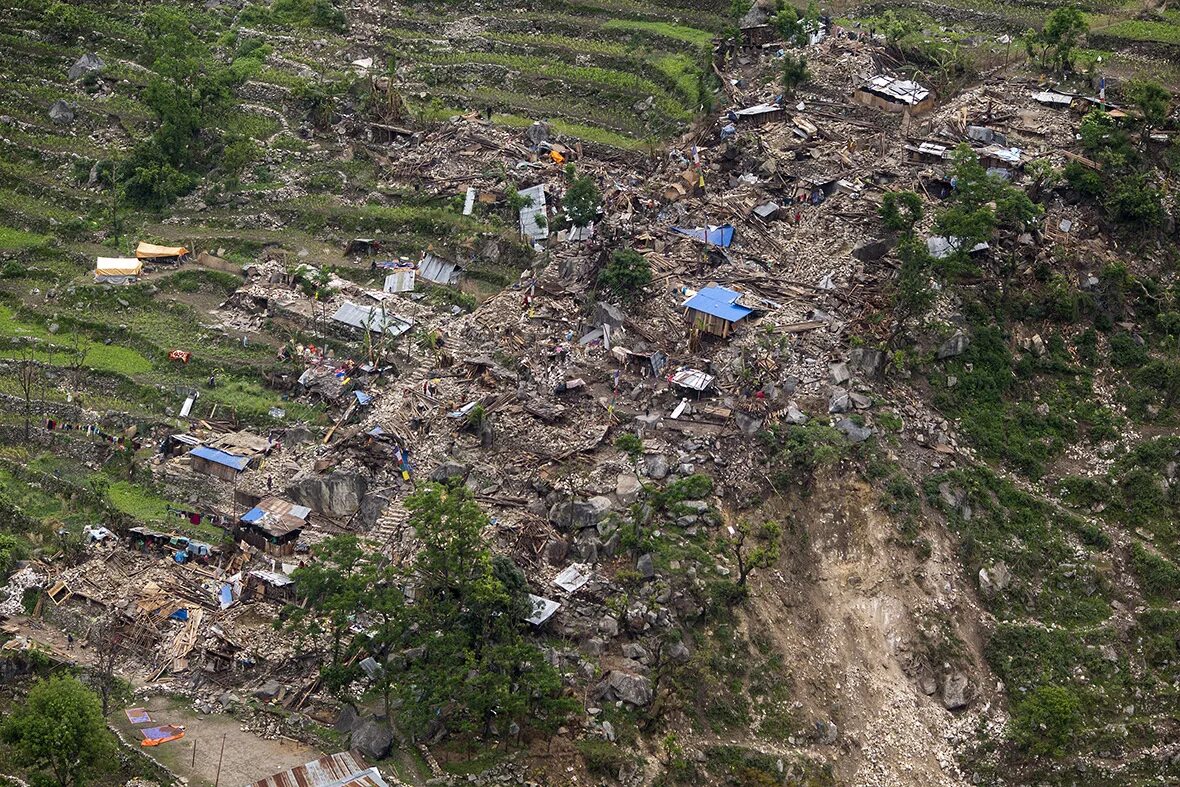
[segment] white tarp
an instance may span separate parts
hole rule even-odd
[[[532,201],[520,209],[520,229],[522,236],[535,240],[542,240],[548,238],[549,232],[547,221],[544,185],[536,185],[520,191],[517,193]]]

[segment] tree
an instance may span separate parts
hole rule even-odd
[[[882,14],[880,28],[890,46],[895,46],[908,36],[917,31],[919,27],[917,23],[912,17],[899,15],[892,10],[887,10]]]
[[[781,527],[777,522],[770,520],[756,528],[743,520],[735,525],[730,547],[738,567],[738,575],[737,586],[745,588],[749,574],[754,570],[769,567],[777,561],[780,554]]]
[[[20,342],[17,354],[17,382],[23,405],[24,438],[27,442],[30,438],[31,423],[34,406],[34,397],[42,372],[41,365],[36,356],[36,350],[30,340]]]
[[[509,559],[492,555],[482,534],[489,522],[466,487],[447,488],[433,484],[407,498],[410,520],[422,545],[413,563],[414,603],[407,608],[409,634],[405,644],[415,655],[407,660],[399,690],[403,701],[402,718],[414,734],[422,734],[430,725],[490,732],[493,719],[524,721],[527,716],[566,712],[569,705],[559,699],[561,680],[536,647],[524,640],[522,628],[530,609],[524,577]]]
[[[116,620],[113,613],[105,615],[94,624],[90,633],[90,639],[94,654],[91,678],[101,700],[101,710],[104,717],[109,714],[111,698],[119,684],[115,669],[122,644],[123,635],[116,625]]]
[[[1163,125],[1168,117],[1169,103],[1172,97],[1170,92],[1157,82],[1150,80],[1139,79],[1131,82],[1127,94],[1128,98],[1135,104],[1142,114],[1142,139],[1144,146],[1149,137],[1150,131]]]
[[[799,86],[805,83],[811,76],[805,58],[788,52],[784,54],[782,75],[784,90],[787,96],[793,96]]]
[[[599,290],[612,294],[626,302],[633,302],[641,299],[644,293],[644,289],[652,280],[651,268],[646,258],[633,249],[619,249],[614,251],[609,262],[600,273],[598,281]]]
[[[923,218],[923,203],[921,197],[913,191],[891,192],[885,192],[879,212],[886,229],[893,231],[899,231],[908,236],[912,235],[915,224]]]
[[[1082,722],[1081,703],[1077,696],[1069,689],[1054,685],[1045,685],[1037,688],[1014,707],[1009,727],[1009,736],[1020,746],[1033,754],[1060,757],[1066,753]]]
[[[801,47],[809,44],[809,37],[805,22],[800,16],[797,9],[790,5],[785,5],[774,17],[772,21],[780,36],[785,43]]]
[[[566,214],[575,227],[585,227],[594,221],[601,199],[601,195],[592,178],[588,176],[578,176],[571,165],[567,170],[571,182],[563,200],[563,204]]]
[[[1107,199],[1107,207],[1115,220],[1140,229],[1148,229],[1160,226],[1163,222],[1165,217],[1161,191],[1148,183],[1145,175],[1130,175],[1116,181]]]
[[[38,769],[34,777],[34,785],[66,787],[82,787],[90,777],[102,775],[110,765],[114,754],[114,745],[104,722],[98,697],[72,676],[60,675],[35,683],[26,700],[0,727],[0,737],[11,745],[17,762],[25,766]]]
[[[930,285],[930,272],[933,266],[933,260],[922,242],[912,237],[906,237],[899,243],[898,252],[901,263],[895,288],[892,296],[896,327],[891,340],[898,335],[910,319],[925,314],[934,302],[936,296]]]
[[[1062,6],[1057,8],[1049,15],[1045,24],[1039,32],[1029,28],[1025,35],[1026,49],[1030,58],[1037,58],[1043,67],[1054,67],[1064,72],[1072,67],[1073,56],[1079,40],[1088,33],[1088,25],[1082,11],[1073,6]]]

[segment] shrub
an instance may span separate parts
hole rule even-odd
[[[1108,209],[1115,220],[1139,229],[1148,229],[1160,226],[1163,222],[1165,214],[1162,201],[1162,193],[1156,188],[1147,184],[1144,175],[1124,177],[1116,183],[1106,203]]]
[[[617,449],[627,454],[635,461],[643,453],[643,442],[637,435],[628,432],[619,435],[616,439],[614,444]]]
[[[1172,562],[1136,542],[1131,545],[1131,560],[1134,571],[1139,578],[1145,594],[1152,598],[1174,600],[1180,598],[1180,569]]]
[[[613,295],[626,302],[634,302],[644,298],[644,290],[652,279],[651,269],[647,259],[633,249],[618,249],[612,255],[610,261],[600,273],[598,281],[599,290]]]
[[[621,768],[632,761],[632,757],[615,744],[595,738],[589,738],[577,742],[576,746],[590,772],[606,776],[617,776]]]
[[[1039,687],[1014,707],[1009,728],[1009,736],[1021,747],[1032,754],[1040,756],[1060,757],[1065,755],[1082,722],[1081,702],[1073,691],[1056,685],[1045,685]]]

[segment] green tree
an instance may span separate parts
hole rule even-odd
[[[913,191],[905,191],[897,192],[889,191],[884,194],[879,212],[886,229],[901,232],[907,236],[912,235],[915,224],[923,218],[923,203],[921,197]]]
[[[1144,145],[1149,135],[1150,131],[1163,125],[1168,117],[1169,103],[1172,97],[1170,92],[1157,82],[1152,80],[1137,79],[1131,82],[1126,95],[1142,113],[1142,130]]]
[[[1145,175],[1130,175],[1118,180],[1109,194],[1106,205],[1113,218],[1117,221],[1141,229],[1148,229],[1158,227],[1163,223],[1165,215],[1161,191],[1148,183]]]
[[[601,199],[601,195],[592,177],[577,175],[571,164],[567,171],[570,180],[570,184],[563,199],[563,204],[566,214],[575,227],[585,227],[593,222]]]
[[[795,7],[790,5],[785,5],[773,18],[772,23],[785,43],[797,46],[807,46],[809,38],[805,23]]]
[[[1073,6],[1060,6],[1050,13],[1044,26],[1040,31],[1029,29],[1025,35],[1026,48],[1030,58],[1036,58],[1045,68],[1055,68],[1063,72],[1071,69],[1075,50],[1080,40],[1088,31],[1088,25],[1082,11]]]
[[[786,96],[794,96],[797,88],[808,81],[811,75],[805,58],[788,52],[784,54],[782,73],[783,85]]]
[[[610,261],[599,274],[598,287],[600,291],[612,294],[626,302],[639,301],[644,295],[644,289],[651,283],[652,277],[650,265],[646,258],[633,249],[620,249],[613,252]]]
[[[779,558],[781,546],[782,527],[776,521],[769,520],[756,528],[744,520],[738,522],[733,528],[733,534],[730,541],[730,548],[738,568],[737,586],[745,588],[749,575],[755,570],[772,566]]]
[[[11,746],[16,760],[21,765],[37,769],[32,781],[36,787],[83,787],[91,777],[97,777],[107,772],[113,761],[115,747],[103,719],[98,697],[72,676],[60,675],[35,683],[25,700],[0,728],[0,737]]]
[[[936,296],[930,284],[930,277],[933,261],[924,243],[912,237],[904,237],[899,244],[897,253],[901,263],[896,284],[892,294],[893,307],[896,325],[894,337],[899,334],[909,320],[925,314],[933,304]]]
[[[887,43],[892,46],[896,46],[906,37],[918,31],[919,25],[912,17],[900,15],[891,10],[886,10],[881,16],[879,28],[884,35]]]
[[[1082,722],[1081,704],[1077,696],[1069,689],[1054,685],[1045,685],[1039,687],[1014,707],[1009,728],[1009,735],[1013,741],[1030,753],[1041,756],[1060,757],[1065,755]]]
[[[482,534],[489,522],[466,487],[447,488],[432,484],[407,499],[410,521],[422,546],[413,562],[414,603],[407,608],[410,623],[406,645],[414,654],[404,668],[399,689],[403,701],[402,717],[414,734],[422,734],[432,722],[449,729],[479,729],[488,734],[494,719],[522,722],[531,715],[566,712],[569,704],[559,700],[561,681],[536,648],[524,639],[523,626],[530,609],[524,577],[508,558],[493,557]]]

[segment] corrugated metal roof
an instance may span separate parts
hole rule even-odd
[[[407,292],[413,291],[415,287],[415,271],[411,268],[397,268],[387,275],[385,280],[383,290],[388,293]]]
[[[771,103],[763,103],[756,105],[740,109],[734,110],[734,114],[740,117],[754,117],[765,114],[783,111],[783,107],[777,104]]]
[[[930,92],[927,88],[912,80],[904,80],[884,75],[879,75],[872,78],[864,85],[864,89],[910,105],[917,104],[929,96]]]
[[[205,446],[200,446],[189,452],[190,454],[214,463],[229,467],[239,471],[245,470],[249,463],[249,457],[239,456]]]
[[[519,191],[519,195],[531,199],[531,204],[521,208],[520,213],[520,230],[523,236],[533,239],[539,240],[548,238],[549,232],[547,221],[543,227],[538,222],[538,217],[546,217],[546,206],[544,186],[539,184]]]
[[[459,269],[457,264],[443,259],[428,252],[419,263],[417,274],[422,278],[433,283],[447,285],[457,284],[458,280]]]
[[[671,378],[671,382],[676,385],[692,389],[698,391],[704,391],[713,383],[715,377],[702,371],[685,367],[678,370]]]
[[[366,329],[374,332],[396,336],[406,332],[412,327],[412,321],[376,307],[359,306],[350,302],[344,302],[331,317],[334,321],[340,322],[359,329]]]
[[[711,286],[703,289],[683,303],[684,307],[732,322],[746,318],[753,310],[735,303],[742,296],[739,292],[725,288]]]
[[[390,787],[374,768],[366,768],[359,752],[349,751],[325,756],[305,764],[254,782],[246,787]]]

